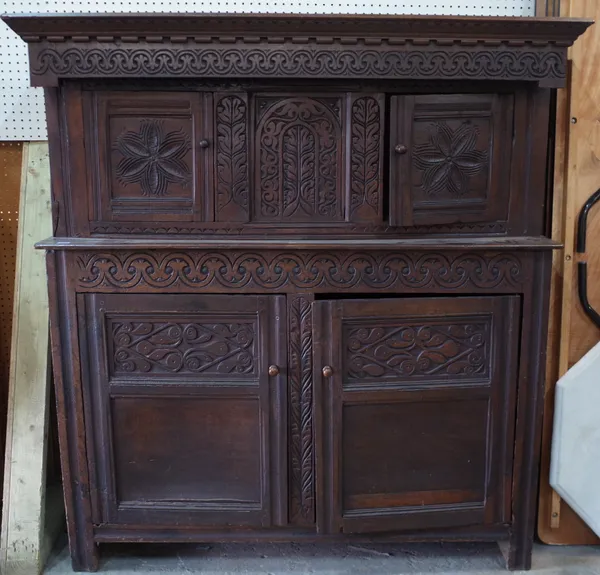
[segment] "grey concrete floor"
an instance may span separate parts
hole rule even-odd
[[[205,575],[277,575],[294,574],[329,575],[351,574],[378,575],[430,574],[447,575],[486,575],[506,573],[501,553],[495,544],[412,544],[394,545],[304,544],[271,544],[251,545],[233,544],[183,545],[103,546],[100,573],[127,575],[151,574],[170,575],[186,575],[199,573]],[[558,575],[600,575],[600,547],[555,547],[536,545],[531,574]],[[52,556],[46,570],[46,575],[63,575],[72,573],[67,548],[63,549]]]

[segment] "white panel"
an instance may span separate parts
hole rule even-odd
[[[1,10],[5,13],[57,13],[208,12],[300,13],[363,14],[414,14],[502,16],[533,16],[535,12],[535,0],[407,0],[399,2],[388,0],[287,0],[176,0],[171,1],[155,0],[97,0],[31,1],[24,4],[22,0],[0,0]],[[26,45],[2,23],[0,23],[0,70],[2,74],[0,85],[0,140],[42,140],[46,138],[45,116],[42,90],[29,87]]]
[[[550,478],[550,484],[567,503],[588,525],[600,537],[600,346],[600,342],[568,371],[557,383],[556,390]]]

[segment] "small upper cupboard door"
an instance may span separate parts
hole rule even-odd
[[[390,189],[390,221],[391,225],[406,226],[469,223],[488,223],[506,220],[508,216],[510,187],[513,114],[512,95],[488,94],[394,96],[391,102]]]
[[[159,221],[169,220],[188,221],[212,219],[212,210],[207,193],[212,176],[208,149],[211,143],[209,108],[208,97],[199,93],[155,92],[97,92],[90,96],[92,109],[87,118],[95,144],[88,157],[94,176],[91,183],[93,198],[90,208],[92,221]]]
[[[384,111],[382,96],[377,94],[263,94],[254,95],[254,183],[252,220],[261,223],[313,225],[341,223],[345,221],[366,222],[382,222],[382,210],[381,175],[383,140],[382,120]]]
[[[510,523],[510,513],[519,297],[485,297],[315,301],[315,376],[317,416],[317,490],[318,528],[320,532],[367,532]]]
[[[147,525],[210,526],[217,528],[264,527],[287,524],[287,497],[285,419],[286,394],[285,297],[277,296],[85,294],[78,302],[82,333],[86,333],[89,374],[86,378],[86,426],[88,442],[94,523]]]

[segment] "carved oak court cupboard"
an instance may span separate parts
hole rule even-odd
[[[173,15],[7,17],[6,22],[29,43],[32,84],[45,87],[51,155],[55,237],[38,245],[48,251],[53,356],[58,403],[63,474],[73,566],[79,570],[96,570],[101,543],[128,542],[348,539],[376,541],[456,540],[508,541],[510,568],[529,568],[534,527],[546,322],[552,242],[546,237],[550,205],[547,187],[553,90],[565,83],[567,48],[590,23],[582,20],[400,17]]]

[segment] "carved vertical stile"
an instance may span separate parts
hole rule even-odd
[[[247,106],[245,95],[231,94],[216,100],[215,111],[215,206],[216,221],[229,221],[244,222],[248,220],[249,208],[249,183],[248,179]]]
[[[313,395],[312,362],[313,343],[312,330],[312,295],[296,295],[289,298],[289,434],[290,453],[289,462],[290,506],[290,523],[311,526],[315,521],[313,420]]]
[[[383,106],[380,98],[372,96],[361,96],[354,100],[351,107],[350,126],[350,186],[349,212],[351,221],[359,221],[378,222],[382,221],[383,204],[382,199],[382,120]]]

